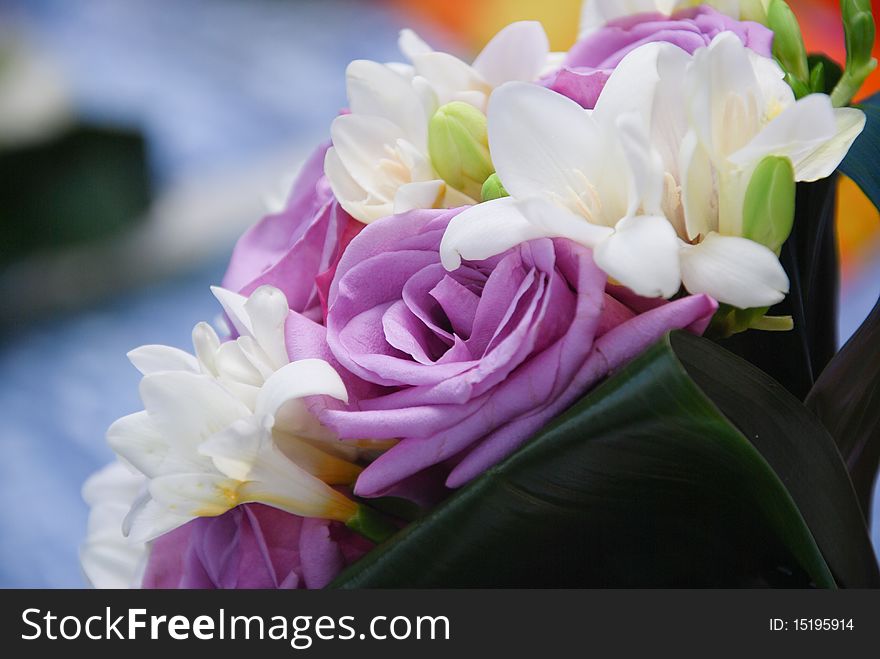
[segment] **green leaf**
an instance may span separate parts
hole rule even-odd
[[[542,430],[531,442],[345,571],[334,583],[335,587],[440,587],[735,586],[762,585],[875,586],[880,584],[876,562],[849,479],[831,438],[805,407],[758,370],[707,340],[676,332],[666,337]]]
[[[827,364],[837,351],[837,308],[839,271],[834,220],[836,203],[837,176],[833,176],[823,180],[797,186],[795,220],[791,235],[783,247],[780,259],[790,279],[790,292],[784,301],[768,310],[769,316],[792,316],[794,329],[788,332],[748,331],[720,341],[721,345],[751,362],[782,384],[799,399],[804,399]]]
[[[150,200],[150,183],[143,139],[138,134],[80,125],[48,142],[0,151],[0,180],[15,183],[0,187],[0,266],[38,250],[55,248],[106,238],[130,226],[144,215]]]
[[[811,73],[811,91],[815,93],[821,93],[830,94],[839,81],[842,75],[842,70],[839,64],[825,55],[813,53],[808,56],[808,62]]]
[[[810,73],[803,39],[798,21],[788,4],[783,0],[771,0],[767,10],[767,24],[774,33],[773,48],[773,55],[782,68],[786,73],[786,80],[795,91],[799,98],[810,90],[806,87],[810,77]]]
[[[806,402],[834,437],[845,461],[866,518],[869,518],[874,484],[880,464],[880,359],[880,300],[868,318],[831,362],[812,390]]]
[[[878,167],[878,158],[880,158],[880,92],[857,106],[866,114],[866,125],[862,134],[858,137],[841,165],[840,170],[849,177],[854,180],[876,207],[880,210],[880,167]]]

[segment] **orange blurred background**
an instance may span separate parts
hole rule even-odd
[[[414,21],[437,24],[459,41],[464,49],[476,52],[501,28],[512,21],[528,19],[540,21],[545,26],[554,50],[568,50],[576,39],[581,0],[458,0],[422,0],[417,3],[405,0],[391,0],[401,11],[410,15]],[[838,202],[838,223],[844,281],[880,250],[880,213],[851,180],[842,177]],[[788,0],[799,19],[809,52],[822,52],[839,62],[845,61],[844,37],[838,0]],[[858,98],[865,98],[880,90],[880,68],[869,79]],[[880,16],[880,0],[871,0],[875,17]],[[880,41],[874,47],[874,56],[880,58]]]

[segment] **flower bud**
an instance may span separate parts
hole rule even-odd
[[[774,33],[773,48],[773,55],[787,75],[787,81],[791,84],[796,94],[802,95],[810,76],[805,48],[799,24],[789,5],[783,0],[772,0],[768,8],[768,25]]]
[[[870,0],[843,0],[841,6],[844,25],[847,55],[847,68],[862,68],[869,65],[872,59],[872,52],[875,35],[875,26],[872,14]]]
[[[771,331],[776,332],[791,331],[794,327],[792,316],[768,316],[769,307],[746,309],[735,308],[729,305],[721,304],[711,322],[710,327],[707,331],[707,335],[716,338],[728,338],[734,335],[750,330]]]
[[[500,179],[496,173],[492,173],[486,180],[482,187],[481,194],[481,200],[485,202],[509,196],[509,194],[503,186]]]
[[[743,237],[764,245],[778,254],[791,232],[795,213],[795,197],[796,189],[794,171],[791,161],[787,157],[769,156],[761,161],[753,173],[746,192],[743,209]]]
[[[877,65],[877,61],[871,56],[875,37],[875,25],[869,0],[842,0],[841,4],[847,53],[846,66],[843,76],[831,94],[832,101],[835,107],[840,107],[848,104]]]
[[[740,10],[740,20],[757,22],[763,24],[767,24],[767,7],[770,3],[765,0],[740,0],[739,6]]]
[[[451,102],[439,108],[431,119],[429,125],[428,146],[432,163],[436,171],[446,183],[474,199],[480,199],[482,187],[487,178],[494,172],[488,145],[487,120],[484,114],[469,104],[462,102]]]

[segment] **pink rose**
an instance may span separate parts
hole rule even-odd
[[[243,588],[258,589],[323,588],[344,568],[357,560],[372,548],[372,544],[340,523],[294,516],[274,508],[257,504],[245,504],[217,517],[198,518],[158,538],[153,545],[143,581],[143,588],[218,588],[222,589]]]
[[[241,237],[235,247],[221,286],[247,296],[262,285],[272,285],[285,293],[291,309],[319,322],[323,316],[322,282],[327,284],[346,244],[365,226],[349,216],[337,202],[324,175],[323,166],[324,156],[330,145],[326,143],[317,149],[305,164],[282,211],[264,218]]]
[[[564,239],[531,240],[486,261],[466,262],[453,273],[443,269],[438,249],[447,224],[462,209],[415,211],[374,221],[352,241],[343,256],[330,290],[326,328],[289,318],[286,335],[291,358],[324,357],[334,362],[345,380],[367,384],[351,390],[348,408],[319,410],[319,417],[344,439],[397,439],[401,440],[366,468],[357,481],[355,493],[374,497],[437,464],[448,472],[447,487],[458,487],[516,450],[546,423],[565,410],[595,384],[641,352],[669,330],[683,328],[702,334],[718,305],[706,296],[688,296],[673,302],[641,299],[617,287],[606,287],[607,276],[594,264],[590,250]]]
[[[707,6],[680,11],[670,17],[657,13],[647,13],[628,16],[610,22],[575,44],[566,56],[563,67],[541,81],[545,86],[574,100],[587,109],[592,109],[613,70],[628,53],[644,44],[658,42],[672,43],[691,54],[699,48],[707,46],[718,33],[726,31],[734,32],[746,46],[765,57],[771,57],[773,32],[759,23],[736,20]]]

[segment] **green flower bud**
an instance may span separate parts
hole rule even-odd
[[[755,170],[747,188],[743,209],[743,236],[766,246],[778,254],[791,232],[794,220],[796,187],[793,167],[791,162],[787,157],[769,156],[761,161]]]
[[[847,67],[861,68],[869,64],[872,58],[872,52],[875,35],[875,29],[870,0],[842,0],[841,6],[844,25],[847,54]]]
[[[819,60],[812,68],[810,72],[810,89],[814,92],[823,92],[825,89],[825,83],[826,79],[825,74],[825,63]]]
[[[763,0],[741,0],[739,5],[740,9],[740,14],[739,18],[742,20],[758,22],[766,25],[767,21],[767,15],[766,6],[769,4]]]
[[[789,331],[794,328],[793,318],[789,316],[767,316],[768,308],[739,309],[722,303],[714,316],[706,333],[708,337],[719,339],[725,339],[748,330],[775,331],[773,332]]]
[[[844,75],[831,94],[832,101],[835,107],[841,107],[848,104],[877,65],[877,61],[871,56],[875,37],[875,25],[871,10],[871,0],[841,0],[841,6],[844,26],[847,55]]]
[[[803,91],[809,81],[810,75],[804,43],[799,24],[789,5],[783,0],[773,0],[769,3],[767,24],[774,33],[773,50],[774,57],[787,74],[787,79],[792,86],[796,94]]]
[[[482,187],[481,194],[481,199],[483,202],[510,196],[503,186],[500,179],[496,173],[492,173],[486,180]]]
[[[428,144],[429,152],[434,168],[446,183],[474,199],[480,199],[483,184],[494,171],[488,147],[487,120],[484,114],[469,104],[462,102],[453,102],[440,107],[429,122]]]

